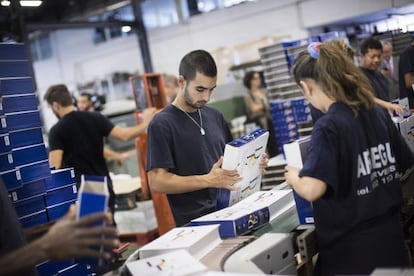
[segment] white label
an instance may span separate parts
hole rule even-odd
[[[17,180],[21,180],[21,175],[19,170],[16,170],[16,178]]]
[[[4,118],[1,118],[1,124],[2,128],[6,128],[7,127],[6,118],[2,117]]]
[[[76,185],[73,185],[72,187],[74,195],[76,192],[77,194],[77,189]]]
[[[8,160],[9,164],[12,164],[13,162],[13,158],[12,154],[8,154]]]
[[[12,195],[12,200],[15,201],[19,200],[18,199],[17,194],[16,192],[12,192],[11,197]]]
[[[74,170],[72,170],[74,169],[70,170],[71,178],[74,178],[75,176]]]
[[[10,144],[10,140],[8,135],[4,136],[4,142],[6,146],[9,146]]]

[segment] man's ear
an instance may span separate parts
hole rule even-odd
[[[185,86],[186,82],[185,78],[183,77],[185,76],[179,75],[178,80],[178,85],[181,90],[183,90]]]
[[[300,85],[302,88],[305,94],[305,96],[311,96],[312,94],[312,85],[310,81],[306,81],[302,80],[301,82],[300,80]]]

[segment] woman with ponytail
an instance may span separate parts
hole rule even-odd
[[[319,249],[318,260],[315,269],[315,275],[325,275],[370,274],[377,267],[399,267],[410,266],[408,252],[405,247],[400,215],[402,200],[401,187],[399,181],[399,173],[403,172],[414,164],[414,157],[385,110],[374,103],[374,93],[365,76],[354,64],[344,51],[339,51],[335,42],[311,43],[307,50],[299,54],[293,65],[293,72],[295,79],[309,102],[324,114],[314,125],[311,140],[311,146],[302,169],[286,166],[285,179],[298,194],[313,204],[315,228]]]

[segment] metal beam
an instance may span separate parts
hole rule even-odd
[[[151,56],[148,41],[146,30],[142,17],[142,12],[140,4],[141,0],[132,0],[131,3],[133,9],[135,20],[135,26],[137,31],[137,35],[139,46],[141,50],[141,54],[143,62],[145,73],[149,73],[153,72],[152,62],[151,61]]]

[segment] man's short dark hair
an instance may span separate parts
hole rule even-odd
[[[90,101],[91,101],[92,95],[90,93],[86,92],[82,92],[81,91],[80,96],[85,97]]]
[[[212,56],[207,51],[201,50],[194,50],[183,57],[180,63],[179,68],[179,74],[184,77],[185,80],[190,81],[195,78],[197,72],[205,75],[209,77],[217,77],[217,69],[216,64]]]
[[[49,87],[44,96],[44,100],[50,105],[54,102],[58,102],[61,106],[66,107],[72,105],[73,105],[72,97],[66,85],[62,84],[57,84],[59,85],[54,85]]]
[[[365,55],[369,50],[370,49],[380,50],[382,53],[383,48],[381,42],[378,40],[372,37],[366,39],[361,43],[360,48],[361,55]]]

